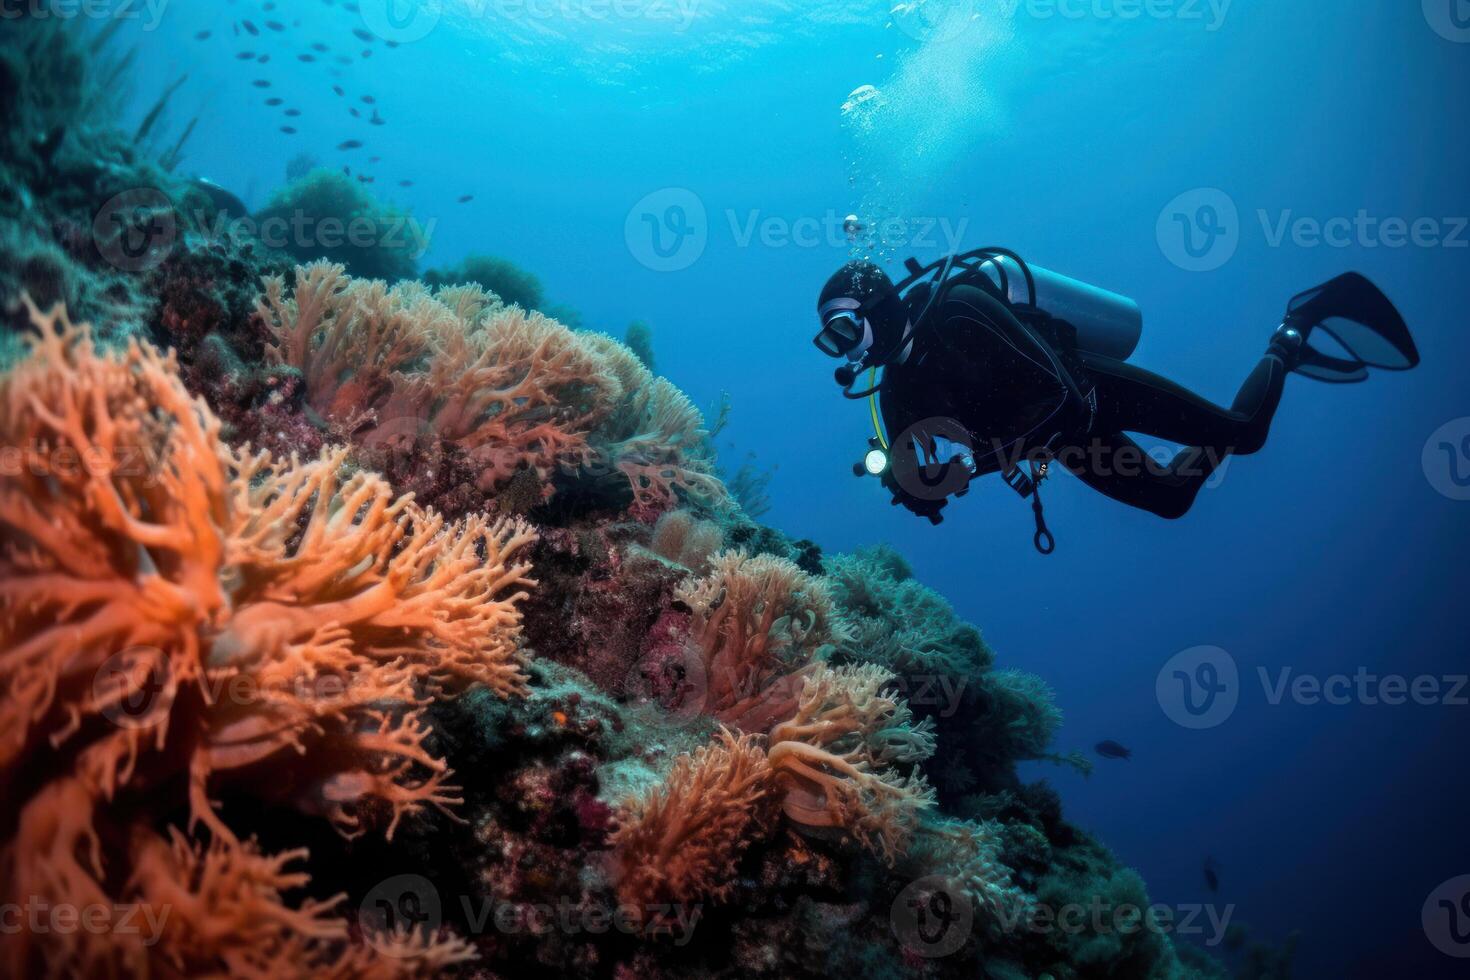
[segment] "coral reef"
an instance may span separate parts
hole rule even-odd
[[[196,185],[171,175],[165,165],[111,125],[119,93],[124,90],[129,57],[110,54],[111,31],[106,27],[74,37],[57,18],[9,17],[0,38],[0,152],[0,318],[15,332],[24,332],[28,320],[19,299],[23,291],[45,306],[64,302],[76,315],[95,321],[104,334],[137,332],[146,321],[153,296],[144,274],[214,217],[217,207]]]
[[[639,909],[662,903],[689,903],[707,898],[717,900],[729,896],[734,888],[733,873],[742,851],[770,821],[770,796],[773,790],[772,767],[753,736],[735,737],[723,729],[715,741],[677,760],[662,785],[631,804],[613,841],[616,847],[618,894],[623,902]]]
[[[684,581],[674,597],[690,610],[689,641],[698,658],[702,711],[746,731],[764,732],[798,706],[805,680],[794,679],[823,647],[842,635],[826,585],[785,559],[734,551],[714,556],[709,575]]]
[[[543,315],[504,304],[475,285],[442,287],[432,292],[415,281],[394,286],[349,278],[343,266],[322,262],[298,268],[289,294],[283,278],[267,277],[256,313],[275,341],[267,348],[271,360],[300,374],[309,415],[331,434],[382,453],[422,453],[428,446],[456,466],[482,494],[494,496],[525,473],[538,503],[554,495],[558,476],[572,483],[610,467],[624,474],[632,491],[634,509],[642,519],[653,519],[690,497],[714,505],[724,500],[723,489],[710,473],[699,414],[669,382],[652,377],[621,344],[601,335],[575,333]]]
[[[701,519],[685,509],[666,512],[656,523],[647,549],[673,564],[702,575],[708,572],[715,556],[724,546],[725,530],[718,522]]]
[[[452,526],[365,472],[340,480],[344,453],[331,451],[307,465],[233,450],[219,441],[220,423],[182,385],[175,360],[136,340],[122,354],[99,355],[85,327],[31,310],[37,330],[30,355],[0,385],[0,443],[19,453],[0,478],[0,692],[0,782],[13,826],[0,857],[5,895],[86,905],[108,896],[108,883],[122,883],[114,899],[185,908],[198,921],[177,919],[157,950],[81,933],[72,942],[37,944],[24,934],[6,940],[3,955],[14,973],[124,968],[138,974],[155,955],[207,969],[271,963],[295,969],[321,961],[326,944],[346,941],[346,925],[329,919],[330,903],[286,909],[278,894],[306,880],[285,868],[299,853],[268,857],[234,833],[213,799],[221,784],[250,784],[256,794],[323,816],[347,836],[381,822],[388,837],[406,815],[457,803],[445,764],[426,749],[420,704],[479,683],[506,697],[526,692],[516,606],[531,582],[515,556],[533,537],[526,526],[473,519]],[[140,816],[171,783],[185,796],[191,826],[207,830],[207,843],[172,830],[166,840]],[[116,834],[122,853],[102,856],[101,841]],[[426,945],[426,960],[460,948]],[[243,914],[249,929],[219,928]]]
[[[9,975],[754,977],[885,976],[1172,980],[1219,975],[1214,962],[1156,929],[1050,929],[1042,913],[1076,905],[1147,906],[1142,881],[1063,817],[1056,790],[1021,778],[1016,763],[1049,756],[1062,717],[1042,680],[1010,668],[888,547],[835,556],[757,522],[765,485],[754,470],[722,479],[713,447],[729,402],[711,425],[671,381],[655,376],[647,335],[630,330],[628,342],[567,328],[509,279],[460,274],[421,285],[406,253],[378,247],[293,268],[267,241],[206,233],[226,204],[142,154],[97,111],[99,60],[65,31],[24,20],[1,36],[0,225],[0,287],[15,361],[0,382],[0,903],[134,910],[152,932],[27,930],[0,935],[0,969]],[[109,246],[138,227],[92,228],[105,199],[136,187],[154,189],[131,219],[178,222],[134,268],[119,268]],[[272,212],[385,216],[359,186],[311,172],[277,196]],[[941,951],[913,910],[966,911],[965,925]],[[91,332],[22,302],[22,292],[96,322]],[[155,156],[175,164],[171,136]]]
[[[782,806],[789,818],[808,826],[845,828],[891,863],[906,850],[922,811],[935,801],[921,774],[897,771],[932,756],[935,746],[930,725],[913,723],[908,705],[887,690],[891,677],[881,668],[872,665],[833,669],[821,665],[805,676],[794,714],[771,729],[769,761],[786,793]]]

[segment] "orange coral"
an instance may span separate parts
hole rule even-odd
[[[704,711],[746,731],[762,732],[794,710],[801,684],[798,673],[822,647],[845,635],[824,581],[808,574],[788,560],[767,555],[751,556],[736,550],[714,556],[709,575],[688,580],[676,590],[676,597],[692,611],[692,642],[704,665]]]
[[[348,434],[372,417],[372,410],[387,398],[395,374],[428,357],[437,334],[464,312],[479,312],[468,297],[456,293],[457,311],[436,300],[418,283],[405,283],[390,290],[382,281],[350,281],[343,266],[321,261],[297,269],[293,292],[288,297],[282,278],[267,277],[255,311],[278,341],[266,351],[275,362],[298,369],[305,380],[308,406],[322,418]]]
[[[933,754],[935,743],[928,721],[915,726],[906,702],[885,690],[893,679],[884,669],[870,665],[836,668],[821,665],[806,675],[795,716],[772,729],[768,757],[778,781],[787,791],[782,805],[789,819],[810,826],[844,827],[891,863],[906,848],[922,810],[934,804],[934,796],[916,767],[905,775],[896,767],[918,763]]]
[[[715,473],[713,455],[703,416],[685,394],[665,379],[653,375],[629,347],[605,335],[592,334],[583,341],[602,355],[611,373],[619,379],[624,393],[623,402],[598,433],[598,444],[608,459],[627,477],[634,494],[633,512],[645,520],[655,518],[687,500],[715,511],[729,510],[733,505],[725,486]]]
[[[549,494],[551,477],[560,466],[572,472],[584,467],[592,456],[588,441],[595,428],[612,412],[623,390],[601,359],[569,330],[547,317],[513,307],[499,310],[477,327],[463,322],[438,332],[439,350],[425,373],[398,374],[392,396],[379,413],[384,425],[366,435],[368,441],[384,441],[426,431],[466,452],[481,474],[480,485],[486,490],[501,487],[523,468],[535,472]]]
[[[627,905],[643,910],[669,902],[680,903],[726,898],[734,886],[734,869],[744,848],[769,821],[770,768],[754,736],[736,736],[721,728],[714,741],[677,760],[663,785],[628,805],[615,838],[619,898]]]
[[[256,313],[277,340],[267,352],[277,363],[294,367],[304,375],[307,406],[335,431],[372,446],[409,449],[426,436],[463,450],[478,470],[481,490],[500,490],[521,470],[533,472],[548,497],[557,471],[572,475],[604,466],[622,473],[630,481],[635,515],[650,520],[688,499],[718,510],[732,505],[716,473],[702,416],[686,396],[666,380],[654,377],[627,347],[605,335],[577,333],[540,314],[502,305],[496,297],[475,286],[447,287],[431,293],[418,282],[404,282],[390,289],[380,282],[350,280],[342,266],[319,262],[297,268],[291,293],[281,278],[266,277]]]
[[[305,880],[234,835],[210,797],[223,788],[245,789],[327,817],[345,834],[361,833],[366,817],[381,815],[389,835],[404,814],[457,803],[446,766],[424,748],[423,701],[478,682],[506,696],[525,692],[518,607],[530,568],[514,558],[534,537],[526,525],[473,518],[453,524],[393,494],[381,478],[362,472],[342,481],[342,450],[305,464],[234,452],[219,441],[220,422],[180,383],[174,358],[135,341],[122,353],[104,356],[59,310],[46,317],[33,308],[32,354],[0,384],[0,444],[12,450],[0,477],[0,792],[9,803],[0,853],[0,894],[84,906],[162,895],[191,911],[161,945],[140,950],[114,933],[4,937],[0,959],[13,972],[138,972],[160,957],[186,972],[297,973],[325,963],[369,963],[323,906],[286,909],[278,893]],[[193,824],[209,828],[207,847],[178,836],[165,845],[146,816],[181,782]],[[434,940],[396,965],[406,971],[457,950]],[[229,925],[241,902],[257,907],[262,937]]]

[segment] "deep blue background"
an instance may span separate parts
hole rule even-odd
[[[205,113],[186,164],[261,203],[301,148],[334,165],[381,154],[378,188],[436,225],[429,265],[481,250],[506,255],[541,274],[553,299],[579,307],[591,326],[618,332],[635,316],[655,325],[661,370],[706,406],[728,391],[735,406],[729,453],[779,464],[769,522],[835,550],[889,540],[987,636],[1003,661],[1046,676],[1067,714],[1062,750],[1114,737],[1135,749],[1132,763],[1102,763],[1092,780],[1049,769],[1071,816],[1140,869],[1160,902],[1205,901],[1199,865],[1208,852],[1223,865],[1221,901],[1270,937],[1301,928],[1300,977],[1442,976],[1455,971],[1423,938],[1419,907],[1438,882],[1470,870],[1464,767],[1470,707],[1269,705],[1254,672],[1450,674],[1466,672],[1464,555],[1470,543],[1470,506],[1436,494],[1421,467],[1421,448],[1441,423],[1470,414],[1466,383],[1470,232],[1454,247],[1272,247],[1257,216],[1448,218],[1470,215],[1465,94],[1470,88],[1470,47],[1440,38],[1414,0],[1236,0],[1218,24],[1203,4],[1161,8],[1203,15],[1123,20],[1112,3],[1076,19],[988,3],[959,39],[918,41],[890,25],[886,3],[699,3],[687,31],[655,18],[526,17],[451,0],[452,15],[429,38],[358,61],[337,80],[353,95],[372,93],[389,125],[374,130],[349,118],[323,66],[293,62],[312,39],[356,52],[355,20],[336,6],[292,3],[284,35],[246,42],[232,36],[231,18],[263,19],[256,4],[169,6],[156,31],[132,33],[144,47],[134,118],[167,79],[191,72],[175,110]],[[865,440],[866,411],[838,397],[826,362],[810,347],[815,290],[848,253],[840,240],[817,247],[741,245],[731,221],[825,219],[864,206],[964,225],[964,245],[1009,244],[1040,263],[1136,297],[1147,319],[1136,361],[1226,402],[1262,350],[1288,296],[1348,268],[1370,274],[1400,304],[1425,358],[1419,371],[1340,389],[1293,378],[1266,451],[1234,462],[1184,521],[1169,524],[1102,499],[1070,479],[1050,485],[1047,512],[1061,545],[1050,559],[1031,552],[1029,512],[997,483],[976,490],[936,530],[891,507],[877,485],[847,475]],[[1199,733],[1173,726],[1155,702],[1154,678],[1170,655],[1201,643],[1228,649],[1246,677],[1241,706],[1225,725]],[[1223,189],[1240,210],[1238,253],[1216,271],[1189,273],[1168,261],[1155,230],[1160,213],[1175,196],[1202,186]],[[690,190],[706,208],[705,252],[689,269],[659,274],[640,264],[624,223],[641,197],[667,187]],[[877,84],[888,100],[865,137],[845,124],[839,106],[861,84]],[[264,76],[303,110],[302,135],[288,138],[249,81]],[[240,47],[275,53],[268,67],[233,61]],[[353,155],[331,149],[350,136],[370,141]]]

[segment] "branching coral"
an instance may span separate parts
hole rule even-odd
[[[708,576],[686,580],[676,591],[676,598],[688,606],[692,613],[691,642],[704,667],[704,711],[746,731],[762,732],[794,710],[801,682],[796,676],[820,649],[844,634],[824,582],[807,574],[787,560],[764,555],[752,557],[736,550],[714,556]]]
[[[614,375],[620,379],[624,394],[623,401],[598,433],[598,444],[606,458],[629,479],[634,495],[634,514],[649,520],[679,505],[682,499],[715,511],[726,511],[732,506],[728,493],[718,476],[703,416],[686,395],[664,378],[655,377],[631,349],[606,335],[592,334],[584,342],[600,352]]]
[[[397,437],[400,433],[389,428],[406,420],[417,420],[435,436],[466,452],[481,474],[482,489],[499,488],[523,468],[535,472],[549,495],[551,478],[559,468],[573,473],[587,465],[593,453],[588,442],[594,430],[614,411],[622,394],[621,386],[600,357],[568,329],[541,315],[512,307],[498,311],[476,330],[464,321],[439,332],[439,350],[425,373],[398,376],[393,394],[381,413],[385,425],[367,434],[368,441]]]
[[[306,465],[237,452],[219,442],[220,422],[182,387],[174,358],[135,341],[121,354],[104,356],[59,310],[45,317],[33,308],[32,352],[0,386],[0,442],[11,454],[0,476],[0,795],[14,803],[0,863],[0,887],[6,895],[83,905],[126,900],[126,888],[166,889],[160,877],[173,873],[200,921],[189,950],[132,948],[108,935],[78,934],[71,945],[10,936],[0,951],[11,972],[61,972],[98,964],[137,973],[144,958],[205,959],[223,970],[252,938],[222,926],[231,911],[210,904],[248,891],[279,930],[280,948],[306,962],[345,955],[343,925],[318,926],[323,908],[285,909],[277,893],[303,881],[237,838],[212,799],[221,791],[246,792],[323,815],[348,836],[381,817],[389,834],[405,814],[457,803],[446,766],[426,749],[421,704],[476,683],[508,696],[526,691],[517,607],[531,581],[517,556],[535,537],[525,525],[472,519],[450,525],[364,472],[343,480],[340,449]],[[166,803],[174,785],[183,787],[192,823],[210,831],[206,850],[145,836],[143,812]]]
[[[256,313],[278,340],[266,353],[274,362],[298,369],[305,380],[308,406],[347,435],[354,432],[391,393],[395,374],[428,357],[437,335],[456,319],[456,311],[432,298],[420,285],[411,282],[389,290],[382,282],[348,280],[343,266],[322,261],[298,268],[294,288],[288,297],[283,278],[266,277]],[[478,311],[468,300],[464,309]]]
[[[914,724],[906,702],[884,690],[892,678],[885,670],[870,665],[834,669],[819,665],[806,676],[795,715],[771,730],[768,759],[786,793],[783,806],[788,817],[804,825],[843,827],[891,863],[905,851],[922,811],[934,803],[932,792],[914,766],[934,753],[935,743],[928,723]]]
[[[463,453],[483,492],[498,492],[524,471],[533,474],[544,498],[551,496],[556,475],[575,477],[602,467],[624,474],[634,494],[633,512],[648,520],[676,507],[684,497],[716,507],[728,500],[715,471],[698,410],[670,382],[652,376],[626,347],[602,335],[576,333],[545,316],[501,303],[477,285],[443,287],[433,294],[418,283],[402,283],[391,289],[378,282],[349,280],[342,266],[321,262],[299,268],[291,292],[280,278],[267,278],[257,314],[277,340],[268,353],[278,363],[296,368],[304,377],[309,408],[336,432],[369,447],[413,452],[424,439]]]
[[[619,899],[640,910],[668,902],[684,903],[727,897],[734,887],[734,869],[747,844],[769,825],[772,775],[764,753],[754,736],[736,736],[722,729],[713,742],[679,758],[663,784],[627,806],[615,842]]]

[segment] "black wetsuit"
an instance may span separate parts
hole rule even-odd
[[[1289,371],[1276,354],[1264,356],[1246,380],[1229,409],[1218,406],[1167,379],[1124,362],[1078,350],[1071,326],[1038,310],[1010,307],[981,285],[958,284],[949,288],[914,336],[913,347],[900,363],[890,364],[879,400],[885,425],[895,444],[905,439],[932,447],[935,435],[959,442],[957,427],[969,435],[975,475],[1007,470],[1027,459],[1050,459],[1104,495],[1166,518],[1178,518],[1190,509],[1199,491],[1226,456],[1254,453],[1263,446]],[[899,501],[919,514],[936,515],[944,500],[899,475],[887,480]],[[1128,435],[1133,431],[1188,446],[1166,464],[1151,457]]]

